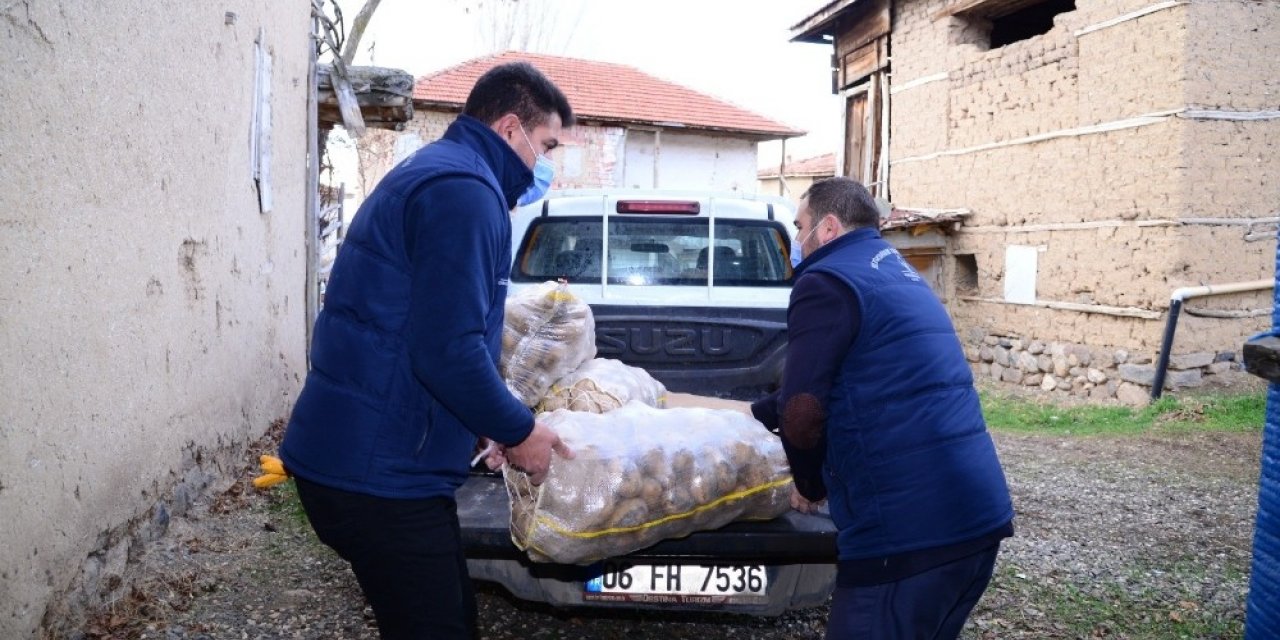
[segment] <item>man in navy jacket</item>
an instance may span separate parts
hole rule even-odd
[[[300,499],[319,538],[349,562],[373,610],[383,638],[468,638],[475,633],[475,604],[461,544],[454,493],[468,476],[468,461],[480,436],[502,445],[506,461],[541,482],[553,453],[572,455],[551,429],[535,421],[532,413],[507,388],[498,371],[505,300],[511,261],[511,210],[521,198],[535,197],[534,170],[552,167],[545,155],[557,145],[562,127],[573,125],[573,113],[563,93],[530,64],[515,63],[494,67],[476,82],[461,114],[439,140],[415,152],[386,175],[357,212],[332,269],[323,309],[316,321],[309,372],[281,445],[281,458],[296,480]]]
[[[816,182],[801,199],[795,222],[798,242],[793,243],[793,262],[798,261],[788,312],[788,354],[781,390],[751,406],[757,419],[780,432],[795,481],[792,505],[807,513],[825,499],[838,532],[838,572],[827,632],[827,639],[956,638],[991,577],[1000,540],[1012,534],[1013,509],[1002,469],[984,421],[972,377],[948,313],[921,277],[878,233],[879,212],[864,186],[846,177]]]

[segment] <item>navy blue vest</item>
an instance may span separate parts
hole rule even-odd
[[[287,469],[311,481],[344,490],[393,498],[453,497],[454,490],[465,481],[476,436],[424,389],[412,371],[408,348],[407,325],[410,304],[411,264],[405,243],[406,203],[427,181],[451,175],[479,178],[505,203],[502,187],[483,157],[464,142],[466,129],[481,126],[463,116],[453,127],[461,127],[459,140],[447,137],[418,150],[387,174],[357,213],[332,268],[323,308],[315,323],[311,355],[311,370],[297,401],[280,451]],[[496,286],[484,340],[496,366],[500,354],[506,286]],[[506,245],[498,255],[510,257],[510,221],[506,210],[492,212],[507,224]],[[501,282],[509,279],[510,263],[507,259],[497,271]]]
[[[825,473],[831,515],[837,527],[840,560],[851,560],[891,555],[968,541],[993,531],[1013,518],[1011,500],[995,448],[986,428],[970,370],[948,314],[931,289],[901,255],[872,229],[857,229],[842,236],[804,264],[804,270],[832,274],[855,291],[861,310],[861,328],[834,382],[828,410]]]

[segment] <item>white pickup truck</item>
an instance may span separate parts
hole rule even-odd
[[[560,278],[594,309],[598,355],[646,369],[672,391],[751,400],[776,387],[780,380],[786,345],[785,316],[792,274],[789,258],[790,227],[794,214],[786,200],[738,194],[612,190],[555,192],[539,203],[517,210],[513,219],[513,265],[510,290]],[[478,469],[456,496],[471,577],[501,584],[518,598],[561,606],[714,610],[766,615],[824,604],[835,583],[835,528],[827,517],[792,512],[769,522],[743,522],[663,542],[633,554],[589,566],[533,564],[511,543],[507,497],[501,478]]]

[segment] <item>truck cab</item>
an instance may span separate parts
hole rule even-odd
[[[512,290],[550,280],[564,279],[572,292],[591,306],[595,316],[598,355],[645,369],[673,391],[750,400],[776,387],[781,378],[786,342],[786,313],[792,277],[789,228],[795,214],[785,199],[739,194],[613,190],[559,192],[534,205],[518,209],[513,218]]]

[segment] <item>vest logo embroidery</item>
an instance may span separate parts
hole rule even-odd
[[[882,250],[873,257],[870,262],[870,266],[874,269],[879,270],[881,261],[891,256],[895,257],[902,268],[901,274],[905,277],[913,281],[920,281],[921,277],[906,261],[900,253],[895,249],[890,247]]]

